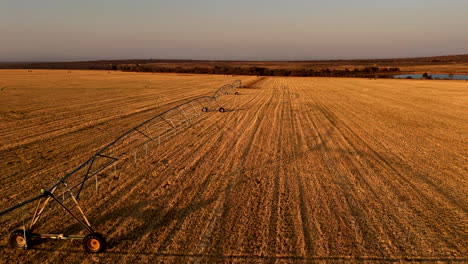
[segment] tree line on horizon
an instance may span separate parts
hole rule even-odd
[[[108,63],[111,61],[86,61],[82,62],[62,62],[40,63],[32,63],[0,64],[0,68],[5,69],[57,69],[80,70],[117,70],[131,72],[179,73],[196,74],[236,75],[274,76],[320,77],[346,77],[369,78],[390,78],[394,75],[401,74],[399,68],[395,67],[380,67],[370,66],[363,68],[347,69],[341,70],[325,68],[318,70],[302,68],[289,68],[291,69],[280,68],[270,69],[272,68],[254,66],[250,67],[217,66],[209,67],[202,67],[198,66],[188,67],[164,67],[158,66],[152,63],[138,63],[141,61],[123,61],[119,63]]]
[[[360,69],[356,68],[352,70],[347,69],[341,70],[331,70],[327,68],[319,70],[309,69],[271,69],[263,67],[237,67],[215,66],[211,68],[197,67],[188,68],[176,67],[158,67],[143,65],[112,65],[112,70],[117,70],[133,72],[147,72],[170,73],[206,74],[227,75],[245,75],[268,76],[284,76],[307,77],[349,77],[372,78],[390,78],[394,75],[399,73],[400,69],[396,67],[392,68],[367,67]]]

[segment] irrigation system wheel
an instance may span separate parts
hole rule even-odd
[[[207,107],[203,107],[202,110],[202,112],[208,112],[208,108]]]
[[[91,253],[98,253],[103,252],[106,248],[106,241],[104,237],[99,233],[92,233],[87,235],[86,235],[84,239],[83,240],[83,245],[86,252]]]
[[[25,249],[31,246],[31,236],[29,232],[22,230],[14,230],[16,231],[12,232],[9,238],[9,243],[12,247],[17,248],[23,248]]]
[[[220,107],[219,110],[219,112],[223,113],[224,111],[225,113],[225,109],[222,107]]]

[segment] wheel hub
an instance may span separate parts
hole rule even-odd
[[[98,240],[93,238],[88,241],[88,248],[94,251],[97,250],[99,250],[100,246],[100,242]]]
[[[17,236],[15,240],[16,242],[19,246],[23,246],[25,245],[25,241],[24,237],[20,236]]]

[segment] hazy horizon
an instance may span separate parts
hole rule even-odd
[[[17,63],[37,63],[70,62],[75,62],[98,61],[106,61],[129,60],[165,60],[172,61],[183,60],[192,61],[227,62],[285,62],[292,61],[290,62],[325,61],[337,61],[344,60],[342,61],[363,60],[378,60],[405,59],[428,58],[436,57],[453,56],[467,56],[468,54],[447,54],[443,55],[430,56],[410,57],[399,57],[387,58],[383,57],[381,58],[377,57],[373,58],[353,58],[343,59],[339,58],[333,59],[308,59],[286,60],[238,60],[231,59],[221,60],[213,60],[207,59],[205,60],[201,59],[181,58],[177,59],[167,58],[135,58],[105,59],[107,58],[99,59],[75,60],[30,60],[8,61],[0,61],[0,63],[12,64]]]
[[[56,0],[32,1],[16,0],[0,2],[0,31],[2,38],[0,49],[0,62],[49,61],[67,61],[141,59],[237,60],[260,61],[363,59],[405,58],[468,54],[468,34],[465,34],[468,18],[465,13],[468,8],[468,1],[457,0],[441,1],[414,0],[410,2],[399,0],[384,3],[368,0],[349,1],[339,0],[325,2],[297,0],[287,2],[274,0],[224,2],[211,0],[191,1],[159,1],[139,0],[130,2],[104,0],[97,2],[88,0],[68,2]]]

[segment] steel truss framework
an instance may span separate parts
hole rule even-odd
[[[74,239],[85,239],[85,249],[89,252],[99,252],[103,250],[103,236],[95,232],[78,201],[89,195],[89,191],[94,184],[98,190],[98,176],[105,170],[112,169],[116,172],[118,164],[126,160],[133,159],[136,163],[138,154],[142,152],[148,154],[148,147],[157,147],[195,122],[203,113],[214,109],[223,113],[225,109],[220,105],[219,98],[229,94],[239,94],[234,90],[241,87],[241,81],[237,80],[231,84],[225,85],[217,89],[212,96],[202,96],[178,105],[150,118],[127,131],[108,144],[103,147],[86,160],[47,189],[41,189],[41,194],[0,211],[1,216],[38,200],[28,228],[23,224],[23,228],[12,233],[14,246],[18,247],[27,248],[31,238]],[[89,232],[88,236],[78,235],[50,234],[38,234],[32,233],[39,220],[44,214],[46,208],[52,202],[56,202],[65,212],[69,214],[85,229]],[[93,248],[95,241],[100,248]],[[10,236],[10,245],[12,241]],[[91,240],[87,237],[91,236]]]

